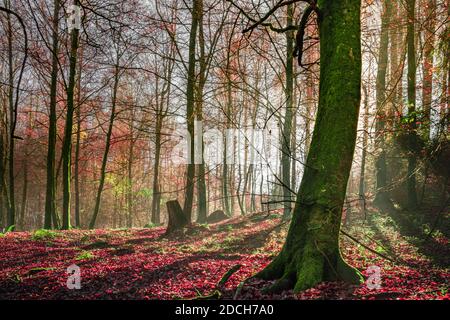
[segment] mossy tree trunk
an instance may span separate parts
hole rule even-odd
[[[339,250],[339,235],[343,204],[354,152],[361,94],[360,89],[361,81],[360,0],[322,0],[318,2],[319,16],[319,28],[321,43],[320,56],[320,87],[318,111],[313,135],[304,174],[297,197],[292,219],[287,238],[282,251],[269,265],[256,276],[265,279],[277,279],[270,291],[293,288],[296,292],[307,289],[323,281],[342,280],[358,284],[361,280],[359,272],[344,262]]]

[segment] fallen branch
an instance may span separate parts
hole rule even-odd
[[[372,249],[366,245],[362,243],[357,239],[342,230],[340,230],[341,233],[349,238],[363,247],[373,253],[393,263],[398,263],[398,261],[391,258],[376,251]]]
[[[234,266],[229,270],[227,271],[219,282],[216,288],[222,288],[233,274],[239,270],[242,266],[243,265],[238,264]]]
[[[196,297],[186,300],[202,300],[219,299],[222,295],[222,291],[224,286],[231,276],[239,270],[242,266],[243,265],[238,264],[236,265],[235,265],[224,274],[221,279],[217,284],[214,291],[211,294],[207,295],[202,295],[200,294]]]

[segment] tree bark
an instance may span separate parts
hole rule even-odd
[[[71,182],[71,165],[73,120],[74,108],[74,99],[75,77],[76,71],[79,36],[79,30],[76,26],[72,29],[71,36],[71,41],[70,58],[69,81],[67,89],[67,104],[65,128],[62,148],[63,174],[63,214],[62,229],[66,230],[71,228],[70,216]],[[79,0],[74,0],[73,3],[75,6],[79,6]]]
[[[7,17],[7,24],[8,28],[7,35],[8,79],[9,83],[8,97],[9,107],[9,134],[8,157],[7,155],[8,163],[8,189],[9,199],[8,203],[7,228],[16,224],[15,191],[14,166],[15,136],[14,138],[15,132],[17,111],[14,104],[14,77],[13,52],[12,41],[13,43],[13,33],[10,15],[8,12]],[[10,1],[6,1],[5,6],[9,9],[10,7]]]
[[[291,214],[291,182],[290,178],[291,158],[291,139],[292,129],[293,107],[293,86],[294,82],[293,65],[294,41],[294,36],[293,31],[288,31],[286,34],[286,40],[287,44],[286,51],[287,56],[286,63],[286,83],[285,88],[286,110],[284,118],[281,141],[282,145],[282,169],[283,195],[283,205],[284,209],[283,214],[283,218],[286,219],[290,218]],[[287,25],[292,25],[293,17],[293,5],[289,5],[287,8]]]
[[[361,160],[361,164],[359,182],[359,195],[360,209],[361,213],[365,215],[366,211],[365,185],[365,173],[367,153],[369,133],[369,93],[367,87],[363,85],[364,91],[364,109],[363,120],[363,142]]]
[[[162,125],[163,117],[161,110],[158,110],[156,122],[155,137],[155,158],[153,174],[153,192],[151,212],[151,222],[156,225],[160,224],[160,203],[161,199],[159,177],[160,156],[161,150],[161,129]]]
[[[47,173],[46,196],[45,205],[44,228],[47,229],[51,229],[52,225],[52,219],[56,214],[56,189],[55,166],[56,133],[57,120],[56,109],[57,88],[58,68],[59,36],[59,22],[60,0],[54,0],[52,43],[52,64],[50,90],[50,101],[49,108],[50,112],[49,117],[48,145],[47,156]],[[57,221],[53,221],[53,226],[58,229]]]
[[[116,108],[117,94],[120,75],[119,57],[116,62],[114,77],[114,82],[112,96],[111,111],[106,139],[105,147],[103,156],[102,161],[99,184],[97,192],[94,210],[92,218],[90,222],[89,228],[93,229],[95,226],[97,218],[100,208],[101,201],[101,197],[103,190],[106,174],[106,169],[111,141],[112,132],[114,124],[114,120],[116,115]],[[133,141],[130,142],[133,143]]]
[[[319,14],[320,52],[320,81],[319,104],[315,127],[304,173],[297,197],[292,220],[286,241],[280,254],[264,269],[256,276],[265,279],[278,279],[268,290],[275,291],[292,288],[297,292],[310,288],[323,281],[343,280],[358,284],[361,280],[359,272],[344,262],[339,249],[339,234],[344,201],[355,145],[360,102],[361,70],[361,42],[360,9],[361,1],[353,0],[319,0],[318,5]]]
[[[203,120],[203,92],[206,81],[206,76],[207,66],[205,48],[205,43],[203,25],[203,0],[198,0],[199,37],[200,57],[199,62],[200,69],[199,72],[199,78],[197,86],[196,111],[196,119],[201,123]],[[205,171],[205,165],[202,153],[201,158],[201,163],[197,165],[198,174],[197,175],[197,199],[198,203],[197,210],[197,223],[205,223],[207,216],[207,201],[206,194]],[[203,133],[199,132],[201,138],[197,139],[196,143],[200,144],[202,152],[203,150],[204,146]]]
[[[195,101],[194,92],[196,80],[195,70],[196,64],[196,39],[199,20],[199,4],[198,0],[193,0],[192,15],[192,20],[189,41],[189,53],[188,72],[186,94],[187,105],[186,106],[186,113],[187,129],[190,135],[190,145],[188,149],[189,156],[186,173],[185,197],[184,201],[183,210],[189,222],[192,220],[192,212],[194,191],[195,175],[194,152],[194,109]]]
[[[374,201],[375,204],[380,205],[385,205],[390,202],[386,188],[387,186],[387,174],[386,155],[385,136],[386,114],[385,109],[386,101],[386,77],[388,62],[389,30],[389,24],[391,12],[391,6],[390,1],[384,1],[383,6],[382,20],[380,42],[378,57],[378,66],[376,82],[376,108],[377,112],[376,117],[376,148],[379,149],[379,154],[376,160],[376,195]]]
[[[81,227],[80,206],[80,180],[79,165],[81,137],[81,82],[82,62],[81,60],[83,56],[81,52],[80,57],[80,61],[79,66],[77,92],[78,90],[77,97],[77,106],[75,111],[76,115],[77,127],[76,137],[75,158],[74,160],[75,164],[74,168],[75,174],[74,173],[75,193],[75,222],[77,228]]]
[[[426,141],[430,139],[431,113],[433,82],[433,57],[434,41],[436,0],[427,0],[425,7],[424,39],[423,56],[423,74],[422,97],[423,119],[423,135]]]
[[[407,179],[408,201],[408,206],[411,210],[417,207],[416,178],[416,171],[417,161],[415,151],[417,136],[416,128],[417,130],[416,101],[416,70],[415,25],[415,0],[407,0],[407,12],[408,22],[407,27],[408,69],[408,117],[409,121],[408,132],[408,162]]]
[[[168,217],[168,226],[166,230],[166,235],[173,233],[174,231],[182,229],[185,226],[189,224],[189,222],[178,201],[177,200],[173,200],[166,203],[167,207]]]

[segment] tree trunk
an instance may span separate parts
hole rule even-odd
[[[90,222],[89,228],[92,229],[95,227],[96,220],[100,209],[101,197],[103,190],[106,174],[106,166],[108,161],[108,157],[111,141],[112,132],[114,124],[114,120],[116,115],[116,109],[117,93],[120,75],[119,74],[120,70],[119,65],[119,59],[117,59],[115,69],[113,90],[112,99],[112,104],[111,111],[106,139],[105,148],[102,160],[102,164],[101,168],[99,186],[98,186],[96,198],[94,210],[92,218]]]
[[[134,118],[134,111],[132,108],[131,112],[130,127],[131,140],[130,138],[130,145],[127,164],[127,194],[126,192],[127,200],[127,227],[130,228],[133,226],[133,216],[134,212],[133,205],[133,174],[134,150],[134,132],[133,128],[135,116]]]
[[[197,89],[196,108],[197,106],[196,115],[196,119],[201,123],[203,120],[203,92],[206,81],[206,71],[207,66],[205,48],[205,43],[203,25],[203,0],[198,0],[199,37],[200,57],[199,62],[200,68]],[[197,223],[205,223],[207,216],[206,181],[205,183],[205,165],[203,157],[203,148],[204,144],[202,131],[196,134],[200,134],[200,138],[195,142],[201,146],[200,150],[202,151],[201,156],[201,163],[197,167],[198,172],[197,187],[197,199],[198,203],[197,210]]]
[[[51,73],[50,96],[50,102],[49,107],[50,111],[49,118],[48,144],[47,157],[47,174],[46,195],[45,206],[44,229],[51,229],[52,225],[52,219],[55,215],[56,209],[56,189],[55,166],[56,133],[57,127],[56,103],[57,91],[58,66],[59,38],[59,20],[60,0],[54,0],[53,22],[52,47],[52,66]],[[53,221],[54,228],[58,228],[57,221]]]
[[[361,213],[365,215],[366,211],[365,185],[365,174],[367,151],[368,145],[369,131],[368,133],[369,127],[369,93],[367,87],[363,85],[364,91],[364,98],[363,131],[363,142],[361,160],[361,164],[359,182],[359,197],[360,207]]]
[[[0,227],[3,228],[6,222],[5,220],[4,213],[7,209],[7,196],[5,196],[6,190],[4,183],[5,168],[4,163],[5,159],[4,150],[4,135],[3,128],[0,127]],[[4,119],[3,118],[1,107],[0,110],[0,119]]]
[[[389,30],[389,24],[391,12],[391,6],[390,1],[384,1],[383,7],[381,31],[380,42],[378,57],[378,66],[376,82],[376,111],[376,148],[380,150],[376,162],[376,195],[374,201],[376,205],[385,205],[390,202],[387,191],[387,172],[386,157],[385,134],[386,114],[385,109],[386,101],[386,77],[388,62]]]
[[[21,229],[22,230],[26,230],[24,226],[24,222],[26,211],[27,204],[28,184],[29,167],[28,162],[28,145],[30,137],[27,137],[27,140],[25,141],[24,152],[23,174],[22,198],[21,203],[21,209],[19,219],[19,225]],[[31,117],[31,112],[30,114],[30,119]],[[31,118],[30,121],[31,123]]]
[[[436,0],[427,0],[425,7],[424,41],[423,54],[423,74],[422,97],[423,119],[423,135],[426,141],[430,139],[431,111],[432,98],[433,80],[433,52],[434,44]]]
[[[79,166],[81,135],[81,78],[83,53],[83,49],[81,49],[80,58],[78,77],[77,92],[77,104],[75,112],[76,114],[77,128],[76,137],[75,158],[74,160],[75,164],[74,168],[75,174],[74,172],[75,192],[75,219],[76,227],[79,228],[81,227],[80,211],[80,181]]]
[[[15,136],[14,138],[15,131],[17,111],[14,104],[14,76],[13,53],[12,40],[13,42],[13,33],[10,15],[8,12],[7,17],[7,22],[8,30],[7,34],[8,60],[8,72],[9,88],[8,92],[9,112],[9,131],[8,166],[9,179],[8,180],[9,202],[7,220],[7,227],[10,227],[16,224],[15,211],[15,190],[14,167]],[[10,0],[5,3],[7,8],[10,8]]]
[[[192,220],[192,208],[193,204],[195,170],[194,157],[194,109],[195,101],[194,92],[196,80],[195,70],[196,62],[196,38],[199,21],[199,4],[198,0],[193,0],[192,15],[192,20],[189,41],[189,51],[188,74],[186,93],[187,104],[186,107],[186,113],[187,129],[191,137],[188,149],[189,156],[186,173],[186,180],[184,205],[183,210],[189,222]]]
[[[187,217],[184,213],[178,201],[179,200],[173,200],[166,203],[167,207],[168,217],[168,226],[165,234],[167,235],[177,230],[181,229],[185,226],[189,224]]]
[[[280,254],[264,269],[257,276],[266,279],[278,279],[269,291],[275,291],[292,288],[297,292],[310,288],[323,281],[343,280],[358,284],[361,279],[360,274],[343,260],[339,247],[339,235],[343,205],[355,146],[360,100],[361,71],[360,12],[361,1],[353,0],[319,0],[318,7],[320,11],[319,28],[321,45],[320,50],[320,83],[319,104],[316,122],[306,166],[298,194],[292,220],[286,241]]]
[[[69,74],[69,81],[67,89],[67,104],[65,128],[62,148],[63,166],[63,213],[62,229],[66,230],[71,228],[70,221],[70,214],[71,170],[72,139],[74,106],[74,97],[75,79],[77,60],[77,55],[79,39],[79,29],[75,25],[71,33],[70,65]],[[75,6],[79,6],[79,0],[74,0],[73,3]]]
[[[416,120],[416,71],[415,32],[415,0],[408,0],[407,5],[407,12],[408,20],[407,29],[408,67],[408,117],[410,122],[408,130],[408,162],[407,179],[408,201],[408,206],[411,210],[417,207],[416,178],[416,169],[417,161],[415,153],[417,136],[416,127],[417,129]]]
[[[294,38],[293,31],[288,31],[286,34],[287,49],[286,50],[287,55],[286,66],[286,82],[285,89],[286,109],[281,137],[282,149],[282,170],[283,196],[283,205],[284,209],[283,214],[283,218],[286,219],[290,218],[291,214],[291,183],[290,179],[291,149],[291,137],[292,129],[293,107],[293,83],[294,85],[293,64]],[[293,5],[287,5],[287,25],[292,25],[293,17]]]
[[[162,120],[162,116],[161,112],[158,112],[157,117],[156,123],[155,140],[155,160],[153,174],[154,172],[153,179],[153,190],[151,218],[151,222],[156,225],[160,224],[160,203],[161,199],[159,181],[160,152],[161,150],[161,134]]]

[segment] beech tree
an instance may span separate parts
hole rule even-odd
[[[298,193],[286,241],[280,254],[263,270],[255,276],[262,279],[278,279],[268,290],[277,291],[292,288],[297,292],[311,287],[323,281],[342,280],[358,284],[363,279],[358,271],[346,263],[341,256],[339,245],[339,235],[343,205],[354,152],[361,94],[361,56],[360,1],[354,0],[320,0],[316,2],[311,0],[305,14],[317,14],[320,42],[320,81],[319,102],[314,131],[300,187]],[[286,3],[282,2],[251,27],[256,27],[267,19],[270,14]],[[303,38],[299,37],[297,44],[299,51],[299,62],[302,63],[302,46]],[[305,24],[301,23],[298,34],[303,35]]]

